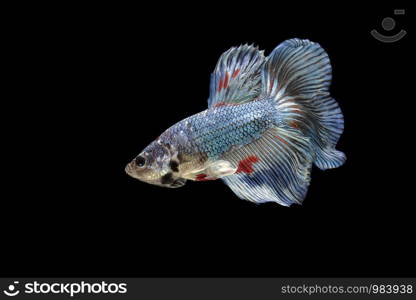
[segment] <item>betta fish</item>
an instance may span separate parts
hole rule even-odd
[[[308,40],[290,39],[278,45],[267,58],[257,47],[247,44],[232,48],[222,54],[211,76],[208,109],[182,120],[165,131],[126,166],[126,173],[146,183],[174,188],[183,186],[187,180],[202,181],[221,179],[240,198],[257,203],[274,202],[286,206],[303,203],[309,184],[312,164],[323,170],[341,166],[346,160],[345,153],[334,149],[344,129],[343,115],[337,102],[330,96],[329,89],[332,77],[330,60],[327,54],[319,44]]]

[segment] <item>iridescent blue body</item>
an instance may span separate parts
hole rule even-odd
[[[264,132],[276,123],[277,113],[271,102],[267,101],[255,101],[240,105],[225,105],[208,109],[184,119],[171,127],[161,137],[177,136],[179,132],[184,132],[188,137],[189,144],[185,145],[177,145],[184,153],[205,156],[209,159],[215,160],[235,146],[239,147],[248,144],[261,137]]]

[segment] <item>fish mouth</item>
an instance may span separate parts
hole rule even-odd
[[[134,169],[132,165],[132,162],[131,162],[127,164],[125,168],[125,172],[129,175],[133,177],[134,171],[133,173]]]
[[[127,164],[125,168],[125,170],[126,174],[135,179],[145,182],[141,177],[140,179],[138,172],[137,174],[137,169],[135,167],[134,163],[130,162],[132,163]]]

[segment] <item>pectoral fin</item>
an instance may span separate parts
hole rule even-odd
[[[208,174],[213,177],[220,178],[230,175],[234,174],[236,172],[237,168],[233,166],[231,162],[224,160],[220,160],[216,161],[207,168],[207,174]]]

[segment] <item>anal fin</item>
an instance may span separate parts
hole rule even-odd
[[[237,170],[237,168],[232,165],[229,161],[223,160],[218,160],[211,164],[207,169],[207,174],[217,178],[222,178],[222,177],[234,174]]]
[[[223,178],[223,180],[233,191],[238,197],[254,202],[259,203],[273,201],[285,206],[289,206],[294,203],[301,204],[306,195],[310,179],[310,171],[313,160],[310,154],[310,140],[302,136],[297,132],[280,128],[272,128],[264,133],[261,138],[250,144],[229,153],[225,155],[224,159],[228,160],[237,166],[237,170],[235,174]]]

